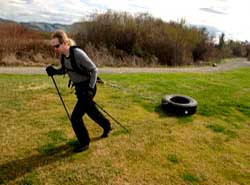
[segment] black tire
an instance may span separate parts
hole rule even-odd
[[[187,115],[191,115],[195,113],[197,108],[197,101],[189,96],[181,95],[175,94],[177,95],[165,95],[162,99],[162,107],[165,112],[177,115],[183,116]]]

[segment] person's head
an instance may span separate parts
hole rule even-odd
[[[68,37],[68,35],[62,30],[59,30],[55,31],[52,35],[51,40],[51,44],[54,48],[56,52],[62,54],[60,53],[64,53],[64,51],[69,49],[70,46],[75,45],[74,41]]]

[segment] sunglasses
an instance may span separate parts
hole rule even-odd
[[[61,44],[57,44],[52,47],[56,48],[59,48]]]

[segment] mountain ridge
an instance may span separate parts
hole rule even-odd
[[[16,23],[24,26],[30,29],[36,30],[39,31],[52,32],[56,30],[61,29],[67,32],[70,32],[77,28],[77,26],[82,23],[76,22],[72,24],[64,24],[56,23],[38,22],[18,22],[1,18],[0,19],[0,23]],[[205,27],[208,32],[211,35],[217,36],[222,33],[222,31],[215,27],[204,25],[191,25],[200,28]]]
[[[72,28],[75,23],[67,25],[67,24],[54,23],[38,22],[18,22],[11,20],[0,18],[0,23],[7,23],[18,24],[30,29],[39,31],[52,32],[56,30],[61,29],[67,32],[71,31]]]

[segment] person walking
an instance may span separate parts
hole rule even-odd
[[[46,67],[46,71],[49,76],[66,74],[67,73],[69,77],[75,88],[75,92],[77,99],[76,103],[71,116],[71,123],[76,136],[80,144],[72,151],[77,152],[81,152],[87,150],[89,147],[90,140],[88,132],[84,124],[83,117],[85,113],[100,126],[102,127],[103,131],[101,137],[103,138],[108,137],[108,135],[111,130],[111,125],[109,121],[98,109],[93,99],[96,93],[96,85],[98,69],[91,59],[87,55],[83,50],[72,45],[75,45],[73,40],[69,38],[67,34],[61,30],[57,30],[52,35],[51,42],[50,42],[56,53],[60,55],[61,66],[60,68],[56,68],[51,65]]]

